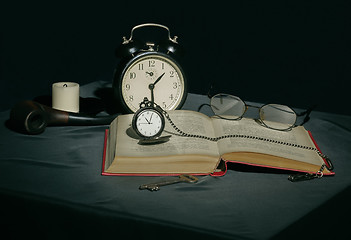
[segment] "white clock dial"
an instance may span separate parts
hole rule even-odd
[[[148,109],[141,112],[140,113],[137,117],[135,125],[137,130],[142,136],[147,137],[151,137],[159,135],[160,133],[163,129],[163,123],[162,118],[157,111],[150,109]]]
[[[160,106],[165,110],[172,110],[177,108],[183,99],[184,91],[185,93],[184,77],[179,67],[169,59],[158,54],[149,54],[139,58],[128,67],[123,75],[121,83],[122,91],[122,96],[128,108],[134,112],[139,109],[139,105],[143,100],[146,97],[151,100],[152,99],[150,87],[150,84],[154,84],[154,102]]]

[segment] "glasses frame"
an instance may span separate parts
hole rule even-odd
[[[240,98],[236,96],[229,94],[219,93],[210,97],[210,102],[209,106],[210,106],[212,111],[215,113],[215,112],[213,109],[214,106],[211,103],[212,99],[217,96],[219,95],[235,97],[243,103],[245,107],[245,109],[241,115],[242,116],[240,116],[236,118],[227,118],[220,115],[215,114],[216,117],[227,120],[232,120],[237,121],[242,119],[247,111],[249,107],[255,108],[259,110],[259,116],[261,116],[261,109],[268,105],[273,105],[273,103],[264,104],[261,106],[260,107],[248,104]],[[297,117],[301,114],[297,114],[295,110],[294,110],[288,106],[280,104],[275,104],[278,105],[285,106],[292,110],[292,111],[295,115],[295,120],[293,124],[289,127],[285,129],[274,128],[267,125],[261,118],[255,119],[254,120],[261,125],[270,129],[281,131],[289,131],[293,128],[297,127],[299,125],[296,125],[297,119]]]

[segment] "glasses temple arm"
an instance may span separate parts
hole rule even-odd
[[[200,110],[203,108],[201,107],[207,106],[211,107],[211,105],[209,104],[202,104],[198,107],[197,111],[200,112]]]
[[[318,105],[314,105],[312,106],[306,110],[302,112],[297,114],[297,116],[302,116],[306,115],[302,123],[298,125],[302,126],[303,125],[310,120],[310,114],[317,106]]]
[[[213,85],[212,82],[207,93],[208,98],[212,99],[211,98],[215,95],[212,94],[213,89]]]

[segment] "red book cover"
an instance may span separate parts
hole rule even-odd
[[[222,159],[224,162],[223,166],[222,164],[222,169],[217,169],[212,173],[207,173],[199,174],[200,173],[192,174],[190,175],[203,175],[220,176],[224,176],[228,170],[227,165],[229,163],[245,164],[246,165],[256,166],[276,169],[296,172],[298,171],[295,169],[293,169],[277,167],[265,165],[255,164],[244,162],[232,160],[228,160]],[[107,176],[174,176],[181,175],[181,173],[177,174],[168,174],[170,173],[162,174],[147,174],[143,173],[143,174],[138,173],[132,174],[134,173],[111,173],[105,172],[105,167],[107,144],[108,133],[108,129],[105,130],[104,147],[103,154],[102,171],[102,175]],[[308,133],[316,148],[321,152],[321,151],[312,135],[310,131],[308,131]],[[324,175],[334,175],[335,173],[331,171],[327,173],[324,173]],[[327,167],[330,167],[328,162],[323,159]],[[303,171],[299,171],[298,172],[302,172],[311,173],[313,172]]]

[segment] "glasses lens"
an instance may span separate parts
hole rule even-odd
[[[231,95],[223,94],[217,94],[211,98],[211,107],[214,113],[219,116],[223,117],[227,119],[237,119],[241,117],[244,114],[245,110],[245,103],[239,98]]]
[[[268,127],[275,129],[281,130],[285,130],[291,128],[296,122],[296,113],[289,107],[284,105],[274,104],[270,104],[263,106],[260,110],[260,118],[264,124]]]

